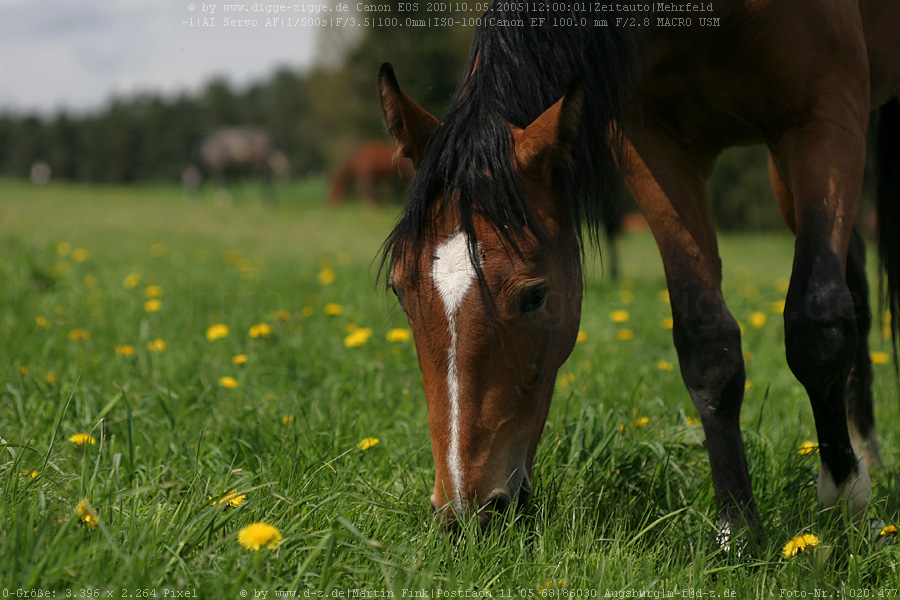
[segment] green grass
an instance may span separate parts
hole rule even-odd
[[[281,206],[272,212],[252,200],[253,189],[227,208],[169,187],[113,188],[0,182],[0,455],[0,588],[40,588],[80,597],[188,590],[208,598],[239,598],[241,590],[320,592],[331,598],[357,591],[466,590],[513,598],[603,596],[608,592],[735,593],[740,599],[819,589],[831,594],[898,587],[898,545],[872,542],[869,523],[900,521],[900,480],[897,476],[897,389],[890,365],[875,365],[877,408],[886,465],[873,473],[873,500],[859,528],[819,509],[814,498],[818,458],[797,454],[799,443],[816,439],[808,401],[785,364],[781,318],[771,305],[784,297],[777,280],[789,277],[792,243],[788,236],[727,236],[721,240],[727,298],[745,333],[749,387],[743,411],[744,436],[768,544],[750,559],[723,553],[714,546],[716,511],[703,437],[678,372],[670,331],[661,325],[669,313],[658,252],[648,234],[633,235],[622,243],[623,281],[604,283],[595,264],[587,286],[582,329],[588,334],[563,368],[535,466],[535,494],[523,511],[505,513],[487,533],[468,526],[456,537],[441,537],[427,502],[434,474],[421,380],[412,343],[387,342],[388,330],[406,326],[401,311],[376,287],[373,260],[395,216],[394,209],[324,208],[325,182],[309,181],[281,189]],[[237,531],[255,520],[271,523],[285,536],[277,551],[250,552],[237,544]],[[781,545],[800,532],[815,532],[823,546],[791,561],[780,558]],[[74,510],[86,497],[100,524],[93,530],[81,523]],[[361,347],[345,348],[344,341],[353,325],[373,330]],[[231,489],[247,496],[237,509],[210,501]],[[146,312],[146,287],[161,286],[161,310]],[[229,336],[210,343],[204,333],[216,322],[229,326]],[[271,336],[252,339],[248,329],[259,322],[272,325]],[[75,433],[91,434],[97,444],[78,447],[67,439]],[[318,281],[324,265],[336,272],[333,284]],[[356,446],[366,436],[381,440],[365,452]],[[626,323],[611,322],[613,309],[630,313]],[[341,304],[342,315],[325,315],[328,303]],[[137,273],[141,284],[128,290],[122,282]],[[235,390],[218,385],[225,376],[238,380]],[[147,344],[162,339],[166,350],[152,353]],[[753,312],[765,314],[764,325],[750,325]],[[123,344],[134,348],[132,357],[115,353]],[[890,345],[873,334],[873,351]],[[616,338],[625,327],[635,334],[629,341]],[[238,353],[249,357],[242,367],[231,362]],[[80,328],[90,339],[69,339]]]

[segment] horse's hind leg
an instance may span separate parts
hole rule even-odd
[[[701,160],[675,147],[662,136],[637,127],[628,133],[630,145],[627,152],[626,181],[636,201],[647,219],[661,252],[668,284],[674,323],[673,334],[683,379],[701,419],[705,434],[715,494],[720,508],[720,542],[729,547],[731,537],[747,526],[761,534],[761,524],[753,496],[739,421],[745,383],[745,375],[739,326],[727,308],[721,292],[721,266],[706,184],[714,162],[715,152]]]
[[[854,304],[858,336],[855,356],[847,382],[846,391],[846,405],[851,441],[855,450],[870,468],[880,463],[880,452],[875,427],[872,391],[872,370],[868,340],[872,319],[869,298],[869,290],[865,267],[865,244],[858,231],[854,228],[847,260],[847,282]]]
[[[846,270],[846,282],[852,298],[857,329],[857,344],[845,391],[845,400],[850,436],[853,446],[869,467],[880,463],[880,453],[874,423],[872,395],[872,372],[868,341],[872,318],[869,299],[869,290],[865,268],[866,252],[865,244],[858,231],[854,228],[848,250]],[[770,157],[770,175],[773,189],[784,218],[795,233],[796,227],[793,196]]]
[[[856,97],[852,92],[852,79],[841,77],[832,82],[822,81],[819,90],[841,90],[810,99],[813,113],[821,116],[784,133],[771,148],[773,159],[793,197],[796,229],[795,257],[784,314],[787,363],[809,394],[817,429],[821,462],[818,487],[818,499],[827,507],[845,499],[856,514],[867,504],[871,486],[866,465],[858,459],[851,444],[847,421],[846,390],[860,347],[858,314],[862,300],[854,301],[854,291],[858,297],[863,290],[859,282],[858,251],[850,253],[863,173],[868,105],[867,89],[859,88]],[[854,409],[867,400],[856,400]]]

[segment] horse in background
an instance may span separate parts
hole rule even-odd
[[[375,204],[375,189],[380,182],[387,181],[399,182],[412,180],[415,170],[411,161],[397,154],[396,147],[388,142],[370,141],[359,144],[344,161],[332,177],[329,203],[333,205],[340,204],[344,199],[351,181],[355,183],[357,194],[364,203],[371,205]]]
[[[273,178],[284,180],[289,179],[291,172],[291,165],[286,156],[276,148],[269,134],[261,128],[249,126],[240,127],[223,127],[214,130],[201,140],[198,150],[200,168],[189,166],[182,175],[182,180],[188,190],[195,192],[202,185],[203,175],[227,189],[227,182],[241,177],[250,177],[261,180],[263,202],[275,203],[274,191],[272,185]]]

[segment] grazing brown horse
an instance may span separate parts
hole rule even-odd
[[[384,264],[413,331],[427,400],[436,476],[431,503],[445,522],[476,513],[481,521],[531,488],[532,466],[559,368],[571,352],[579,325],[582,288],[582,249],[597,237],[605,199],[621,171],[657,242],[668,282],[681,375],[703,422],[724,542],[745,526],[761,534],[739,423],[745,379],[740,330],[722,298],[720,261],[707,187],[718,154],[728,146],[761,142],[769,146],[772,182],[784,219],[796,235],[795,259],[783,317],[788,365],[809,393],[818,434],[821,462],[817,496],[826,507],[845,502],[857,513],[866,505],[871,488],[867,467],[879,459],[873,421],[867,336],[871,322],[862,243],[855,229],[870,112],[879,108],[878,133],[880,253],[896,341],[900,311],[900,109],[900,5],[890,0],[791,1],[715,0],[710,4],[658,4],[650,14],[587,13],[595,3],[572,3],[573,10],[535,13],[535,3],[496,3],[486,12],[472,45],[466,73],[442,122],[435,119],[401,91],[390,64],[382,67],[378,84],[384,121],[402,151],[418,168],[405,212],[385,245]],[[705,13],[669,12],[674,8],[713,8]]]
[[[358,145],[332,177],[329,202],[334,205],[342,202],[347,192],[347,188],[351,180],[355,181],[358,194],[363,201],[373,205],[375,201],[375,186],[379,181],[403,179],[411,181],[416,171],[409,160],[397,154],[397,147],[388,143],[372,141]]]

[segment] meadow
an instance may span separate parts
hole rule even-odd
[[[396,207],[325,206],[326,183],[315,179],[282,187],[277,210],[261,207],[251,187],[227,203],[211,196],[187,197],[176,186],[102,187],[0,180],[0,594],[44,590],[59,597],[173,597],[232,598],[286,595],[332,597],[487,595],[506,598],[657,597],[814,597],[895,597],[900,595],[900,548],[881,527],[900,522],[900,482],[897,458],[898,387],[880,322],[872,334],[876,407],[885,465],[873,472],[873,500],[858,525],[817,506],[815,435],[809,401],[785,364],[781,313],[794,245],[788,233],[722,235],[726,298],[743,328],[748,380],[742,420],[757,501],[766,523],[767,545],[749,556],[723,552],[715,544],[716,510],[703,435],[678,372],[661,264],[650,234],[631,234],[621,243],[622,278],[609,282],[596,259],[589,267],[580,340],[561,373],[535,466],[535,494],[522,510],[505,512],[486,532],[469,525],[453,536],[441,536],[428,501],[434,475],[421,378],[403,314],[376,280],[378,250],[396,215]],[[789,559],[781,552],[786,541],[810,533],[821,543]],[[275,529],[243,529],[256,521]]]

